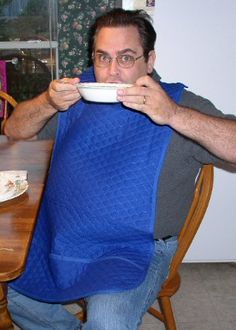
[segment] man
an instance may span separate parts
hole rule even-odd
[[[182,84],[162,84],[153,70],[155,59],[154,47],[156,35],[147,15],[142,11],[127,11],[116,9],[96,20],[93,42],[93,54],[94,72],[91,68],[80,77],[81,81],[93,81],[115,83],[132,83],[132,87],[118,90],[117,98],[120,103],[114,104],[88,103],[82,100],[76,85],[80,78],[56,80],[50,84],[48,91],[29,101],[19,104],[5,125],[5,133],[16,140],[43,134],[45,125],[58,113],[59,119],[55,147],[46,190],[25,272],[19,279],[11,283],[8,297],[10,310],[14,320],[24,329],[79,329],[81,324],[58,304],[85,297],[88,309],[88,319],[82,329],[137,329],[146,311],[154,301],[168,273],[168,269],[177,246],[177,239],[190,205],[197,173],[202,164],[227,162],[236,165],[236,122],[234,117],[224,115],[207,100],[186,91]]]

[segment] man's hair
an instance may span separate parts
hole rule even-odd
[[[98,18],[95,22],[91,30],[91,43],[92,51],[94,51],[97,36],[100,30],[105,27],[124,27],[133,26],[137,28],[139,35],[144,54],[144,57],[147,62],[148,58],[148,55],[151,50],[154,50],[156,38],[156,33],[152,25],[152,20],[150,16],[143,10],[125,10],[120,8],[116,8],[106,13]]]

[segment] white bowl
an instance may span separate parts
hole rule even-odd
[[[85,100],[93,102],[112,103],[119,102],[117,99],[117,89],[127,88],[132,86],[131,84],[113,83],[78,83],[77,86],[81,95]]]

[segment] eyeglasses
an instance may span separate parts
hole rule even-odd
[[[93,55],[93,59],[95,66],[100,67],[108,67],[113,60],[115,59],[119,66],[123,68],[129,68],[133,67],[136,61],[144,56],[145,55],[141,55],[135,58],[134,56],[127,54],[122,54],[115,57],[114,58],[104,53],[95,53],[97,54]]]

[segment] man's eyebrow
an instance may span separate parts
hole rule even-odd
[[[99,49],[98,50],[97,48],[96,53],[100,53],[109,55],[109,53],[103,50]]]
[[[118,53],[119,55],[129,53],[137,54],[137,52],[132,49],[128,48],[118,51]],[[101,49],[97,49],[96,52],[96,53],[100,53],[110,55],[109,53]]]
[[[130,52],[134,54],[137,54],[137,52],[132,49],[128,48],[127,48],[125,49],[124,49],[120,51],[118,51],[118,54],[121,54],[130,53]]]

